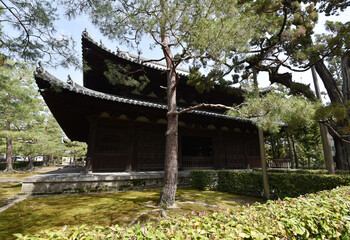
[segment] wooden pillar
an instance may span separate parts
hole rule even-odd
[[[135,144],[135,124],[134,120],[130,120],[128,130],[128,144],[127,142],[128,148],[128,154],[125,171],[128,172],[132,171],[133,169],[133,161]]]
[[[84,171],[87,173],[90,171],[92,171],[92,166],[94,158],[95,151],[96,131],[97,126],[97,122],[96,117],[91,117],[87,119],[90,125],[89,128],[88,143],[87,156],[86,163]]]

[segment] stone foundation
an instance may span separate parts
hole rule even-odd
[[[69,193],[85,192],[106,191],[116,191],[137,190],[161,188],[163,184],[164,171],[154,171],[152,172],[134,172],[128,173],[124,172],[118,173],[93,173],[89,174],[75,173],[47,174],[37,175],[23,179],[21,194],[46,194]],[[178,186],[190,186],[189,171],[180,171],[178,177]]]

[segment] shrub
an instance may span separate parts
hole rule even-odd
[[[18,239],[138,239],[349,239],[350,231],[349,211],[350,207],[350,187],[348,186],[329,191],[325,191],[294,199],[288,198],[282,201],[269,201],[265,204],[261,204],[257,203],[251,206],[239,206],[231,210],[214,212],[213,214],[204,213],[183,217],[160,221],[158,225],[152,225],[147,222],[143,227],[139,224],[129,228],[117,226],[104,227],[100,226],[83,226],[70,228],[69,227],[59,231],[44,231],[37,235],[31,237],[27,237],[17,234]]]
[[[191,186],[196,189],[203,190],[208,190],[213,189],[216,181],[216,176],[215,171],[205,170],[194,170],[190,172],[190,176]]]
[[[308,174],[328,174],[328,171],[323,169],[316,169],[318,170],[312,169],[285,169],[271,168],[267,170],[269,171],[267,172],[280,173],[289,173]],[[348,170],[336,170],[336,174],[339,175],[350,175],[350,171]],[[256,168],[252,170],[255,171],[261,171],[261,168]]]
[[[28,161],[22,161],[20,162],[15,162],[13,163],[13,167],[16,171],[17,170],[27,167],[29,163]],[[6,168],[6,162],[1,162],[0,165],[0,170],[5,170]],[[33,162],[34,166],[43,166],[43,162],[37,162],[35,161]]]
[[[292,172],[287,174],[283,173],[268,172],[268,178],[270,190],[270,195],[271,199],[274,199],[288,197],[297,197],[297,196],[309,193],[313,193],[324,190],[329,190],[339,186],[350,185],[350,175],[331,175],[321,174]],[[220,170],[218,171],[206,171],[205,175],[212,176],[205,178],[208,181],[217,181],[217,190],[220,191],[241,195],[257,197],[264,197],[262,175],[261,171],[254,171],[250,172],[246,171],[238,171]],[[201,183],[203,177],[199,177],[201,171],[196,171],[196,174],[191,175],[191,181],[196,183],[197,182]],[[192,187],[200,189],[214,189],[207,186],[214,186],[214,183],[205,182],[205,188],[200,188],[193,184]]]

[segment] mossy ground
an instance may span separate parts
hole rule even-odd
[[[9,201],[8,199],[20,193],[21,189],[21,183],[19,182],[1,182],[0,185],[0,208],[6,205]],[[10,173],[5,173],[0,171],[0,178],[1,180],[6,179],[20,179],[38,174],[47,172],[53,170],[49,168],[38,168],[34,171],[26,171],[20,172],[22,171],[17,171]]]
[[[147,205],[156,205],[160,194],[160,190],[151,190],[147,191],[137,191],[109,193],[51,196],[30,198],[18,203],[0,214],[0,239],[13,239],[12,233],[33,234],[39,232],[44,229],[58,229],[62,228],[66,225],[72,226],[85,224],[90,225],[102,225],[106,226],[116,224],[127,226],[138,214],[152,208],[138,208]],[[188,189],[178,189],[176,198],[180,201],[191,201],[204,202],[210,204],[218,204],[220,208],[232,208],[237,205],[259,201],[259,199],[245,197],[229,194],[210,191],[203,191]],[[196,214],[199,212],[207,211],[212,212],[216,209],[194,204],[181,204],[182,208],[167,210],[167,215],[171,217],[187,214]],[[139,220],[143,222],[147,221],[156,222],[160,219],[160,212],[154,213],[142,216]]]
[[[32,176],[40,173],[38,172],[15,172],[11,173],[0,173],[0,179],[19,179],[31,176]]]
[[[48,172],[55,170],[51,167],[37,167],[33,170],[29,171],[17,171],[11,172],[9,173],[0,171],[0,179],[19,179],[31,176]]]
[[[8,199],[18,194],[21,190],[21,183],[0,183],[0,208],[6,205],[9,201]]]

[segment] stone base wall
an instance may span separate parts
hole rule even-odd
[[[81,174],[77,173],[38,175],[26,178],[23,180],[21,194],[46,194],[71,193],[105,191],[122,191],[133,190],[154,189],[161,188],[163,185],[164,172],[144,172],[122,173]],[[189,171],[181,171],[178,176],[178,186],[190,186]]]

